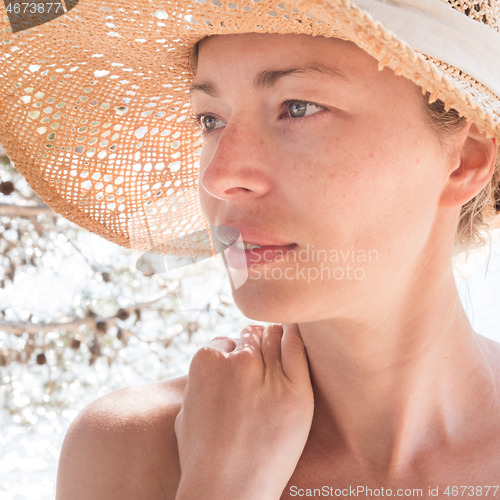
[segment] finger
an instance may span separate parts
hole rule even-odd
[[[228,337],[219,336],[214,338],[210,340],[206,347],[214,349],[223,352],[228,353],[232,352],[235,348],[237,344],[235,340]]]
[[[233,351],[236,346],[236,342],[228,337],[223,337],[219,336],[210,340],[208,344],[197,351],[195,353],[191,360],[189,371],[188,385],[192,379],[192,375],[195,373],[204,373],[213,363],[217,363],[220,358],[225,356]]]
[[[274,324],[266,327],[263,333],[261,349],[266,370],[271,370],[278,369],[282,372],[281,344],[283,332],[283,328],[281,324]]]
[[[188,380],[184,395],[188,391],[188,387],[194,387],[196,392],[201,384],[202,386],[211,380],[209,374],[213,377],[217,374],[220,375],[220,371],[223,366],[222,360],[227,358],[236,346],[236,342],[232,339],[228,337],[219,337],[212,338],[207,345],[197,350],[191,360],[188,376]]]
[[[299,383],[305,381],[309,383],[310,379],[309,368],[306,350],[297,324],[289,323],[291,324],[283,324],[283,334],[281,344],[281,356],[283,371],[286,377],[291,381],[295,383]]]
[[[255,353],[260,353],[261,349],[262,334],[264,327],[260,325],[248,325],[244,327],[236,344],[235,352],[240,350],[249,349]]]
[[[177,438],[179,437],[182,426],[183,411],[182,407],[181,408],[177,415],[176,416],[174,423],[174,431]]]

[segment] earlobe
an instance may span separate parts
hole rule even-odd
[[[447,177],[440,201],[440,206],[449,208],[457,206],[461,206],[469,201],[485,187],[491,178],[494,171],[497,152],[497,144],[495,138],[487,138],[486,135],[480,132],[475,124],[469,124],[467,134],[461,145],[459,153],[459,163],[458,167],[453,168]]]

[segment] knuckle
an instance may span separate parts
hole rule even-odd
[[[250,335],[257,335],[261,336],[263,334],[265,327],[262,325],[246,325],[241,332],[241,336]]]
[[[260,325],[249,325],[243,329],[240,334],[240,342],[242,340],[244,345],[254,345],[255,343],[260,344],[264,336],[264,332],[265,328]]]
[[[200,371],[202,372],[207,370],[214,366],[222,358],[220,351],[217,350],[209,346],[205,346],[196,351],[192,358],[190,366],[190,372],[196,371]]]
[[[231,374],[235,379],[247,381],[252,380],[255,375],[259,377],[263,369],[263,361],[260,352],[256,352],[252,349],[248,348],[244,348],[240,350],[233,356],[229,367]]]
[[[225,336],[216,336],[211,339],[210,342],[217,341],[221,341],[232,340],[229,337]]]
[[[281,326],[279,325],[271,325],[266,327],[264,332],[263,335],[262,341],[267,343],[271,343],[280,341],[282,336],[283,331]]]
[[[236,344],[235,340],[229,337],[225,336],[218,336],[211,339],[207,347],[213,347],[218,346],[222,347],[224,351],[230,351],[234,349],[236,345]]]
[[[254,364],[257,358],[256,354],[252,349],[248,348],[244,348],[235,353],[234,359],[235,365],[243,367],[248,366]]]
[[[274,335],[279,335],[283,333],[283,328],[281,324],[272,324],[266,327],[266,333]]]

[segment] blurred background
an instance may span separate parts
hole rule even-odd
[[[121,248],[81,229],[52,212],[33,192],[11,163],[0,146],[0,500],[44,500],[53,498],[58,456],[64,435],[71,421],[84,406],[98,397],[121,387],[169,379],[186,373],[193,353],[215,335],[237,336],[246,324],[268,324],[247,319],[236,309],[220,255],[189,266],[159,274],[137,269],[138,253]],[[457,263],[457,281],[464,305],[477,332],[500,341],[500,239],[497,231],[492,233],[491,246],[473,254]]]

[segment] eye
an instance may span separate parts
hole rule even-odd
[[[327,109],[322,106],[311,102],[301,101],[288,101],[284,104],[286,104],[288,113],[290,117],[297,118],[308,116],[314,114],[318,112]]]
[[[220,119],[212,115],[206,115],[200,114],[195,116],[197,122],[205,132],[209,132],[218,128],[224,127],[225,123]]]

